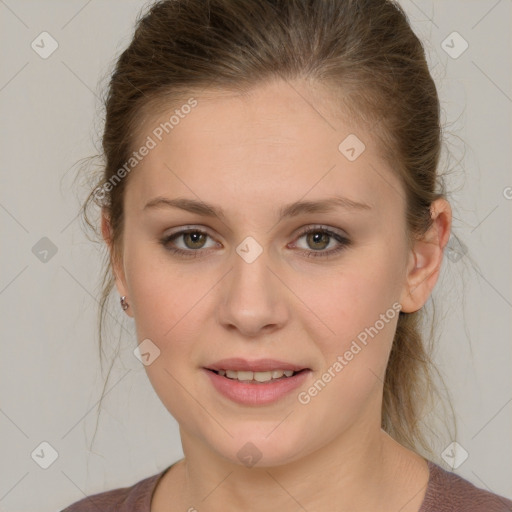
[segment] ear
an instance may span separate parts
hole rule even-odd
[[[114,246],[112,239],[112,231],[109,212],[106,208],[102,208],[101,215],[101,227],[102,235],[108,247],[110,258],[110,263],[115,279],[115,285],[120,296],[128,296],[124,270]],[[129,307],[125,312],[130,316],[133,316]],[[129,302],[128,298],[126,302]]]
[[[450,235],[452,218],[451,207],[446,199],[438,199],[432,203],[430,208],[432,221],[432,225],[422,238],[415,242],[410,255],[406,279],[400,300],[402,307],[401,312],[411,313],[421,309],[431,294],[440,274],[444,248],[448,242]]]

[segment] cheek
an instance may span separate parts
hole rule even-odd
[[[140,336],[149,337],[153,336],[157,341],[172,335],[173,331],[177,330],[177,326],[200,297],[205,286],[205,278],[197,272],[192,271],[192,266],[174,263],[166,253],[164,249],[159,247],[156,242],[147,243],[137,243],[127,238],[125,254],[125,269],[128,287],[138,332]]]
[[[400,306],[398,302],[400,285],[398,259],[383,247],[374,247],[375,251],[368,251],[365,256],[346,264],[345,269],[323,281],[321,287],[314,287],[309,284],[308,305],[322,322],[312,316],[308,324],[314,326],[314,332],[309,333],[311,338],[315,340],[323,356],[326,372],[325,380],[339,383],[328,386],[334,389],[339,386],[352,392],[341,394],[343,400],[359,399],[375,385],[378,379],[383,378],[398,319]],[[301,293],[306,297],[306,288]]]
[[[343,340],[348,340],[354,337],[365,328],[372,325],[395,304],[399,296],[400,285],[399,270],[396,263],[397,259],[386,255],[383,251],[375,252],[374,256],[359,256],[344,261],[343,266],[324,275],[307,278],[302,277],[296,288],[297,295],[302,298],[305,304],[311,311],[311,316],[317,318],[317,336],[322,332],[325,338]],[[394,312],[392,308],[390,315]]]

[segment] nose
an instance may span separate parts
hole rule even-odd
[[[221,283],[220,304],[216,309],[219,323],[227,329],[236,330],[245,337],[254,338],[283,328],[289,317],[289,310],[287,302],[287,289],[269,260],[264,250],[254,261],[249,262],[235,252],[233,256],[233,266],[231,270]]]

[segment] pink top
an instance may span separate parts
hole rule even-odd
[[[431,461],[427,461],[430,472],[429,480],[425,496],[419,512],[512,512],[512,501],[496,494],[479,488],[456,474],[445,470]],[[72,504],[61,512],[151,512],[151,500],[158,481],[172,465],[159,473],[142,480],[130,487],[119,488],[90,496]]]

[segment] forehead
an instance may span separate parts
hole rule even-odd
[[[164,191],[175,196],[177,192],[205,196],[214,202],[249,199],[263,203],[270,198],[296,200],[308,194],[307,200],[318,194],[337,193],[371,203],[385,203],[391,199],[396,202],[400,189],[398,181],[379,154],[379,149],[371,133],[332,113],[332,99],[321,89],[297,83],[278,82],[255,88],[245,93],[216,91],[184,97],[166,110],[161,108],[156,114],[146,116],[137,134],[136,149],[151,138],[153,147],[137,166],[136,170],[130,178],[141,199]]]

